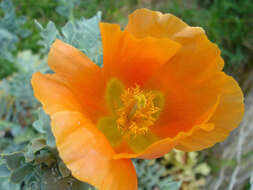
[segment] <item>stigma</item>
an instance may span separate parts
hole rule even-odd
[[[120,98],[123,104],[116,112],[117,116],[117,127],[122,131],[123,135],[132,136],[140,135],[148,133],[150,127],[154,124],[157,119],[157,117],[155,117],[155,114],[160,111],[160,108],[155,106],[154,101],[154,100],[156,96],[152,91],[145,91],[141,90],[139,86],[135,86],[137,87],[124,89],[123,93],[121,94]]]

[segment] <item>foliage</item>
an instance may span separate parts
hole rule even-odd
[[[49,116],[45,114],[42,108],[41,107],[38,111],[38,120],[36,120],[33,124],[33,126],[36,130],[38,132],[43,136],[48,147],[55,148],[55,140],[53,135],[51,131],[50,120]]]
[[[195,152],[186,153],[182,151],[177,150],[173,150],[162,158],[150,161],[136,160],[134,162],[136,169],[139,181],[139,186],[141,190],[153,190],[151,189],[170,190],[179,189],[186,190],[199,190],[206,186],[206,177],[210,174],[211,168],[204,162],[199,162],[199,153]]]
[[[184,190],[197,190],[202,188],[206,185],[205,179],[210,173],[210,167],[204,162],[200,162],[199,159],[199,153],[195,152],[191,152],[187,153],[182,151],[176,150],[174,150],[167,154],[166,154],[160,162],[163,166],[169,167],[169,169],[165,171],[165,176],[169,175],[173,177],[173,179],[182,181],[182,184],[181,189]]]
[[[210,10],[208,17],[208,22],[204,26],[207,30],[211,39],[219,44],[222,48],[224,57],[227,58],[229,65],[233,66],[237,65],[241,63],[245,63],[248,59],[247,53],[253,50],[252,43],[253,45],[253,38],[250,27],[251,29],[253,26],[252,12],[253,6],[253,2],[249,0],[241,1],[219,1],[215,0],[213,5],[209,6]]]
[[[186,0],[133,0],[124,0],[120,1],[110,0],[105,1],[103,0],[72,0],[68,1],[64,0],[53,0],[55,1],[45,0],[36,2],[32,0],[22,1],[14,0],[15,4],[23,8],[18,10],[21,15],[28,15],[28,22],[24,25],[33,32],[31,37],[25,39],[20,48],[31,48],[34,52],[38,52],[39,48],[36,42],[38,41],[39,37],[38,30],[34,25],[34,19],[37,19],[42,25],[46,24],[49,19],[53,21],[58,26],[69,20],[74,20],[74,18],[79,18],[83,16],[90,17],[100,10],[105,13],[102,18],[106,21],[115,21],[123,24],[127,24],[127,14],[139,7],[147,7],[165,12],[170,12],[180,17],[188,23],[195,26],[201,26],[206,30],[208,35],[213,42],[217,43],[222,50],[222,54],[226,61],[226,70],[232,73],[237,73],[246,66],[251,65],[250,59],[251,60],[253,37],[250,29],[253,25],[252,12],[253,4],[252,0],[247,0],[239,1],[233,0],[229,1],[225,0],[194,0],[190,1]],[[30,7],[34,7],[31,11]],[[61,16],[59,17],[58,12]]]
[[[0,45],[1,43],[0,50],[0,78],[2,78],[10,74],[15,71],[15,67],[12,63],[14,58],[13,54],[16,49],[16,46],[19,41],[19,38],[24,38],[28,36],[30,34],[28,30],[25,30],[20,27],[26,22],[26,21],[25,17],[20,17],[16,16],[15,9],[11,1],[9,0],[4,0],[0,3],[0,8],[2,9],[4,16],[3,14],[3,18],[0,19]]]
[[[56,8],[56,10],[60,15],[65,17],[69,19],[69,20],[73,20],[74,18],[73,11],[74,7],[79,5],[80,4],[80,0],[75,0],[71,1],[67,0],[55,0],[57,1],[59,5]]]
[[[165,12],[170,12],[180,17],[188,23],[195,26],[201,26],[206,30],[209,37],[221,47],[223,56],[226,60],[227,68],[232,71],[247,64],[252,57],[252,33],[251,29],[253,25],[252,16],[253,2],[249,0],[238,1],[234,0],[194,0],[190,1],[184,0],[177,1],[163,0],[124,0],[120,1],[110,0],[106,1],[102,0],[46,0],[40,1],[28,0],[24,1],[13,0],[14,6],[10,0],[1,0],[0,21],[0,78],[4,78],[0,83],[0,190],[52,190],[56,189],[89,190],[93,188],[86,184],[74,179],[59,157],[55,147],[55,143],[50,126],[50,119],[43,111],[34,97],[30,83],[32,73],[39,71],[45,73],[52,72],[48,67],[44,58],[54,40],[58,38],[70,44],[84,52],[98,65],[102,66],[102,46],[98,23],[101,19],[101,13],[97,10],[103,10],[103,20],[120,22],[123,26],[127,21],[127,14],[136,8],[145,6]],[[200,160],[202,153],[186,153],[174,150],[160,159],[148,161],[134,160],[139,182],[139,189],[144,190],[195,190],[203,188],[205,184],[210,185],[211,189],[238,187],[239,181],[242,185],[250,176],[252,158],[251,143],[245,139],[250,139],[252,133],[249,129],[251,118],[252,113],[248,111],[248,119],[240,133],[235,133],[230,141],[221,146],[223,153],[217,152],[223,158],[218,158],[219,164],[212,162],[215,157],[212,153],[208,153],[209,163]],[[212,168],[212,180],[207,184],[207,176]],[[245,149],[237,147],[242,147],[241,140]],[[246,189],[250,190],[250,183]],[[251,186],[253,186],[251,177]]]
[[[30,184],[35,178],[36,167],[26,160],[24,152],[29,141],[40,137],[40,134],[36,133],[35,129],[31,128],[31,124],[34,119],[34,112],[38,104],[33,95],[32,89],[30,84],[30,80],[33,73],[39,70],[45,73],[48,69],[44,60],[41,60],[39,56],[33,55],[30,51],[20,52],[14,60],[17,66],[18,72],[0,82],[0,102],[1,108],[0,119],[0,145],[1,143],[0,152],[2,158],[0,164],[0,171],[2,179],[0,183],[0,189],[8,190],[9,189],[19,190],[21,186],[16,183],[22,183],[27,189]]]
[[[38,138],[32,138],[28,140],[32,142],[26,144],[25,148],[19,150],[15,152],[1,154],[2,158],[2,163],[0,166],[0,174],[2,179],[0,183],[0,189],[9,190],[17,189],[18,190],[53,190],[59,189],[66,190],[70,189],[75,190],[88,190],[89,185],[81,182],[71,177],[70,171],[68,170],[59,158],[56,149],[50,147],[46,144],[46,140],[42,137]]]
[[[0,179],[1,177],[0,185],[0,189],[7,190],[55,190],[59,188],[63,190],[67,189],[78,190],[88,190],[90,186],[75,179],[71,176],[70,172],[61,161],[56,150],[54,138],[51,131],[49,117],[39,108],[38,120],[34,121],[29,120],[22,128],[20,120],[15,122],[11,121],[1,120],[0,125]],[[20,93],[14,90],[12,95],[17,95]],[[44,71],[44,67],[40,67],[40,72]],[[21,111],[26,112],[29,110],[25,109]],[[12,81],[14,84],[18,82],[14,80]],[[29,96],[26,95],[26,101]],[[35,69],[30,66],[30,69]],[[37,105],[31,108],[39,106]],[[33,123],[33,127],[30,125]],[[26,70],[24,66],[24,70]]]
[[[56,11],[58,10],[58,12],[66,18],[70,19],[70,20],[74,18],[79,18],[83,16],[88,18],[94,15],[99,11],[101,11],[106,14],[103,15],[103,20],[108,21],[115,21],[123,23],[125,23],[126,19],[125,15],[122,13],[130,11],[127,9],[133,10],[138,3],[138,0],[120,0],[122,1],[109,0],[103,1],[105,0],[81,0],[83,1],[77,0],[68,1],[64,0],[55,0],[59,2],[58,7],[57,5]],[[59,10],[65,10],[65,12],[60,11]]]
[[[17,0],[12,0],[16,8],[16,14],[20,16],[25,15],[26,17],[26,23],[22,27],[31,31],[31,35],[27,38],[22,39],[22,43],[18,43],[18,47],[19,51],[23,51],[28,49],[32,50],[33,53],[38,53],[40,49],[41,48],[37,42],[40,40],[40,33],[34,22],[35,19],[39,21],[40,23],[45,24],[50,20],[57,21],[57,25],[60,25],[66,22],[66,18],[63,17],[58,14],[55,10],[57,6],[57,2],[53,0],[44,0],[40,1],[28,0],[23,1]]]
[[[38,55],[34,55],[29,51],[25,51],[19,53],[15,59],[14,63],[15,62],[18,72],[7,78],[3,79],[0,83],[0,105],[2,109],[0,111],[0,119],[10,122],[19,123],[23,126],[25,126],[27,122],[25,119],[32,115],[32,109],[35,109],[38,103],[34,97],[32,89],[30,82],[32,74],[37,71],[46,72],[50,71],[46,64],[45,60],[41,59]]]
[[[102,46],[100,32],[99,27],[99,23],[101,19],[101,12],[98,12],[95,16],[89,19],[82,18],[78,20],[74,21],[70,21],[63,26],[60,31],[56,28],[55,24],[51,21],[47,24],[46,28],[44,28],[37,22],[38,27],[40,28],[43,40],[39,42],[44,46],[44,52],[48,52],[51,45],[54,41],[57,38],[70,44],[82,51],[90,58],[96,63],[101,66],[102,64]]]
[[[17,12],[18,15],[26,15],[27,21],[23,27],[31,31],[29,38],[22,39],[22,43],[17,44],[20,50],[31,49],[35,53],[39,52],[41,46],[37,42],[40,38],[39,29],[34,25],[34,20],[37,20],[43,26],[47,24],[50,19],[53,22],[58,26],[61,26],[65,23],[70,20],[79,19],[82,17],[89,18],[96,14],[99,10],[105,13],[103,16],[104,20],[108,21],[112,21],[119,20],[122,22],[126,22],[126,16],[122,13],[127,11],[124,8],[131,7],[132,11],[138,0],[120,0],[122,1],[109,0],[103,1],[105,0],[68,0],[70,1],[62,0],[45,0],[41,1],[27,0],[23,1],[17,0],[13,0],[15,7],[18,7]],[[123,12],[120,10],[123,9]]]
[[[0,57],[0,79],[1,79],[10,75],[17,70],[15,66],[12,62],[8,61],[7,60]]]
[[[181,186],[181,182],[178,182],[174,181],[169,177],[165,177],[166,170],[164,167],[154,160],[150,161],[144,160],[134,160],[134,164],[137,172],[138,180],[139,190],[151,190],[155,189],[160,190],[179,190],[180,186]]]

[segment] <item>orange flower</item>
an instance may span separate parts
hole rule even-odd
[[[151,159],[160,157],[174,148],[186,151],[198,151],[212,146],[216,143],[222,141],[228,136],[230,131],[237,127],[243,116],[244,108],[242,91],[234,79],[222,72],[223,64],[219,48],[208,40],[203,29],[196,27],[190,27],[178,18],[170,14],[163,14],[145,9],[139,9],[129,16],[129,22],[125,30],[121,30],[119,25],[104,23],[100,24],[103,46],[103,68],[100,68],[82,53],[73,47],[57,39],[51,49],[48,59],[49,66],[54,70],[56,74],[44,74],[37,73],[33,75],[32,84],[36,97],[42,102],[44,110],[51,116],[53,133],[56,139],[56,143],[60,156],[76,178],[82,181],[88,182],[101,190],[137,190],[137,180],[135,170],[130,158],[140,158]]]

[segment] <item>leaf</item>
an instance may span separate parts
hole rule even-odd
[[[174,181],[169,177],[167,175],[166,177],[164,176],[165,172],[165,168],[154,160],[149,161],[147,160],[134,160],[133,162],[135,166],[138,178],[139,189],[141,190],[145,189],[146,190],[152,190],[156,187],[160,188],[162,190],[172,190],[170,189],[165,189],[168,188],[173,187],[177,188],[176,184],[180,184],[180,182]]]
[[[7,177],[10,175],[10,171],[5,164],[1,164],[0,167],[0,178]]]
[[[94,188],[91,189],[91,186],[89,184],[76,180],[72,185],[72,186],[71,190],[97,190]]]
[[[46,140],[44,139],[38,138],[40,139],[35,139],[32,141],[31,148],[33,153],[35,153],[44,148],[48,145],[46,145]]]
[[[25,38],[26,37],[30,34],[30,32],[26,30],[21,29],[21,26],[26,22],[26,18],[24,17],[20,17],[16,16],[15,9],[11,0],[3,0],[0,4],[0,9],[1,7],[4,14],[4,16],[0,18],[0,45],[1,43],[0,50],[0,57],[9,61],[13,61],[13,57],[12,52],[16,49],[16,45],[19,41],[19,37]]]
[[[52,172],[52,169],[44,169],[43,172],[42,177],[42,181],[45,182],[41,184],[42,189],[49,190],[70,190],[68,189],[75,190],[88,190],[88,189],[90,186],[88,184],[81,182],[77,180],[72,177],[64,177],[66,178],[60,177],[56,174],[58,173]]]
[[[50,166],[57,161],[55,157],[57,156],[56,151],[56,150],[51,148],[46,144],[46,140],[43,138],[37,138],[39,139],[35,139],[26,147],[24,155],[26,163],[31,163],[37,166],[38,165],[42,164],[45,165]]]
[[[63,41],[77,48],[86,54],[90,59],[94,61],[97,65],[102,66],[102,45],[100,31],[99,27],[99,23],[101,20],[101,12],[98,12],[96,15],[88,19],[82,18],[78,20],[70,21],[63,26],[61,30],[57,30],[54,23],[51,21],[47,24],[46,28],[43,28],[42,25],[35,21],[36,24],[41,31],[41,35],[42,39],[39,43],[44,46],[44,52],[48,52],[52,44],[56,38],[58,38]]]
[[[41,107],[38,111],[39,119],[33,123],[33,127],[39,132],[45,135],[46,139],[46,142],[48,146],[54,148],[56,146],[55,143],[55,139],[52,133],[50,123],[50,117],[46,114],[45,113]]]
[[[18,72],[22,73],[26,73],[31,79],[32,74],[38,71],[45,73],[49,72],[50,70],[49,66],[46,63],[46,59],[44,58],[40,58],[40,55],[34,54],[33,54],[31,50],[24,50],[26,51],[19,52],[15,60],[18,67]]]
[[[78,6],[80,4],[80,0],[70,0],[72,1],[66,0],[57,0],[59,5],[56,8],[57,13],[61,14],[60,15],[70,19],[73,19],[73,13],[72,13],[75,6]]]
[[[40,133],[45,133],[43,134],[47,133],[47,132],[50,127],[50,119],[48,115],[46,114],[45,113],[42,108],[39,108],[38,113],[38,118],[39,116],[38,120],[37,120],[33,123],[33,127]]]
[[[195,169],[195,172],[203,175],[206,176],[210,173],[211,170],[209,166],[205,163],[203,163],[199,164]]]
[[[33,90],[30,82],[33,73],[39,71],[43,73],[49,72],[50,70],[46,63],[46,59],[41,59],[39,55],[35,55],[30,51],[24,51],[18,53],[17,58],[14,60],[17,66],[18,72],[7,78],[1,81],[0,86],[0,108],[1,106],[0,113],[0,118],[6,122],[9,122],[24,126],[30,123],[29,119],[33,119],[30,116],[34,109],[38,107],[38,102],[35,98],[33,94]],[[8,125],[10,124],[4,123],[2,125]]]
[[[27,149],[24,153],[25,161],[27,163],[34,161],[35,157],[35,156],[32,150],[31,145],[30,147],[28,144]]]
[[[160,189],[163,190],[179,190],[181,185],[181,182],[171,182],[167,184],[166,187]]]
[[[0,120],[0,130],[6,129],[10,129],[11,127],[15,125],[14,123],[3,120]]]
[[[33,168],[32,165],[28,164],[27,164],[25,165],[24,165],[16,169],[11,173],[10,178],[11,182],[15,183],[19,183],[23,181],[27,175],[32,173],[33,172]]]
[[[43,163],[50,167],[51,166],[56,162],[56,160],[51,153],[50,153],[46,151],[40,151],[40,154],[36,155],[36,156],[34,155],[35,164],[38,165]]]
[[[70,171],[62,161],[58,164],[58,166],[59,170],[62,176],[63,177],[67,177],[71,175],[71,172]]]
[[[35,19],[35,23],[39,29],[40,29],[41,33],[42,40],[38,42],[40,43],[39,44],[44,46],[44,48],[43,52],[46,53],[48,52],[51,46],[51,45],[54,41],[59,35],[59,33],[55,25],[52,21],[49,21],[49,22],[46,27],[47,28],[43,28],[43,26],[36,20]]]
[[[12,152],[14,153],[6,154],[1,155],[4,160],[6,161],[7,167],[11,170],[13,170],[19,167],[23,164],[24,160],[24,154],[21,152]]]
[[[36,130],[37,132],[45,134],[46,132],[44,129],[43,123],[42,123],[40,119],[37,120],[33,122],[33,126]]]
[[[15,184],[11,182],[10,182],[8,177],[4,177],[6,178],[1,178],[0,183],[0,190],[20,190],[20,184]]]
[[[12,54],[10,53],[13,52],[15,49],[16,51],[16,45],[18,41],[18,39],[16,35],[10,33],[10,32],[3,28],[0,28],[0,40],[1,44],[0,49],[0,54],[1,58],[6,59],[8,61],[12,62],[13,60],[14,59]]]
[[[3,137],[1,138],[0,139],[0,162],[2,163],[4,159],[2,158],[1,157],[3,155],[12,153],[17,152],[21,152],[20,149],[21,151],[24,147],[24,144],[14,144],[12,139],[11,138],[7,138]],[[5,164],[5,161],[4,162]]]
[[[18,144],[20,143],[27,142],[39,136],[38,135],[38,134],[35,133],[34,130],[33,130],[30,128],[26,128],[22,130],[21,133],[17,134],[14,139],[14,142]]]

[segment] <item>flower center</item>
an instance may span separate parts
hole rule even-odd
[[[134,135],[144,134],[148,132],[150,126],[152,126],[156,120],[157,117],[155,115],[159,110],[160,112],[160,108],[155,106],[153,101],[156,96],[152,91],[146,92],[140,90],[139,86],[134,87],[136,88],[129,88],[124,90],[120,97],[121,100],[123,104],[123,106],[119,108],[116,112],[116,114],[118,117],[117,122],[117,126],[124,134],[125,135]]]

